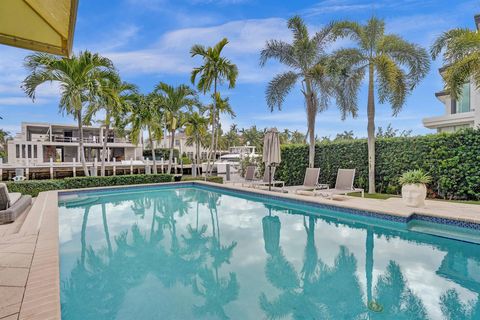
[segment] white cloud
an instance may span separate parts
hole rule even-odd
[[[30,98],[26,97],[0,97],[0,105],[5,106],[10,106],[27,105],[31,106],[32,105],[32,101]],[[37,104],[44,104],[49,102],[49,100],[47,99],[40,98],[35,100],[36,105]]]
[[[104,54],[112,59],[122,72],[140,74],[138,73],[151,74],[159,73],[176,74],[188,74],[199,61],[190,57],[189,51],[192,45],[197,43],[209,46],[213,45],[224,37],[228,38],[230,42],[224,49],[225,55],[239,66],[239,82],[255,82],[264,81],[279,70],[279,66],[268,66],[262,70],[258,64],[259,53],[267,40],[272,39],[288,40],[291,36],[286,30],[286,20],[278,18],[254,20],[238,20],[215,26],[208,27],[186,28],[168,32],[159,38],[150,48],[126,51],[104,49]]]

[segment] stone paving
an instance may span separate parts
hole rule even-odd
[[[58,191],[49,191],[40,194],[35,200],[29,212],[20,217],[15,223],[0,226],[0,320],[26,319],[44,320],[61,318],[60,301],[60,294],[58,224]],[[385,213],[407,217],[414,213],[480,223],[480,206],[436,201],[426,201],[426,208],[411,208],[404,206],[400,198],[391,198],[387,200],[366,199],[353,197],[339,196],[332,200],[306,195],[299,195],[274,193],[282,197],[328,204],[338,206]],[[239,186],[228,184],[223,187],[234,190],[239,189],[248,190]],[[262,194],[271,194],[271,192],[264,190],[254,190]],[[196,182],[208,185],[217,185],[206,182]]]

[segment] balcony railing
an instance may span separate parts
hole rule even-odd
[[[77,143],[81,140],[80,139],[79,137],[73,137],[57,136],[53,136],[52,139],[53,142],[68,142]],[[115,138],[109,137],[107,140],[108,143],[131,143],[131,140],[126,138]],[[99,136],[94,136],[90,137],[87,137],[83,138],[83,142],[86,143],[102,143],[102,141]]]

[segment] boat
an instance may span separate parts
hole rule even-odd
[[[229,164],[231,173],[237,172],[240,168],[240,164],[241,160],[247,157],[252,158],[257,158],[261,156],[256,153],[256,147],[254,146],[244,145],[246,146],[238,146],[230,147],[228,153],[221,155],[218,160],[214,162],[212,171],[217,172],[217,174],[225,174],[227,171],[227,164]],[[207,171],[207,163],[202,163],[202,171],[205,172]]]

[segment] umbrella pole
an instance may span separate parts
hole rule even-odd
[[[271,191],[271,185],[272,181],[271,172],[271,165],[267,166],[269,167],[269,191]]]

